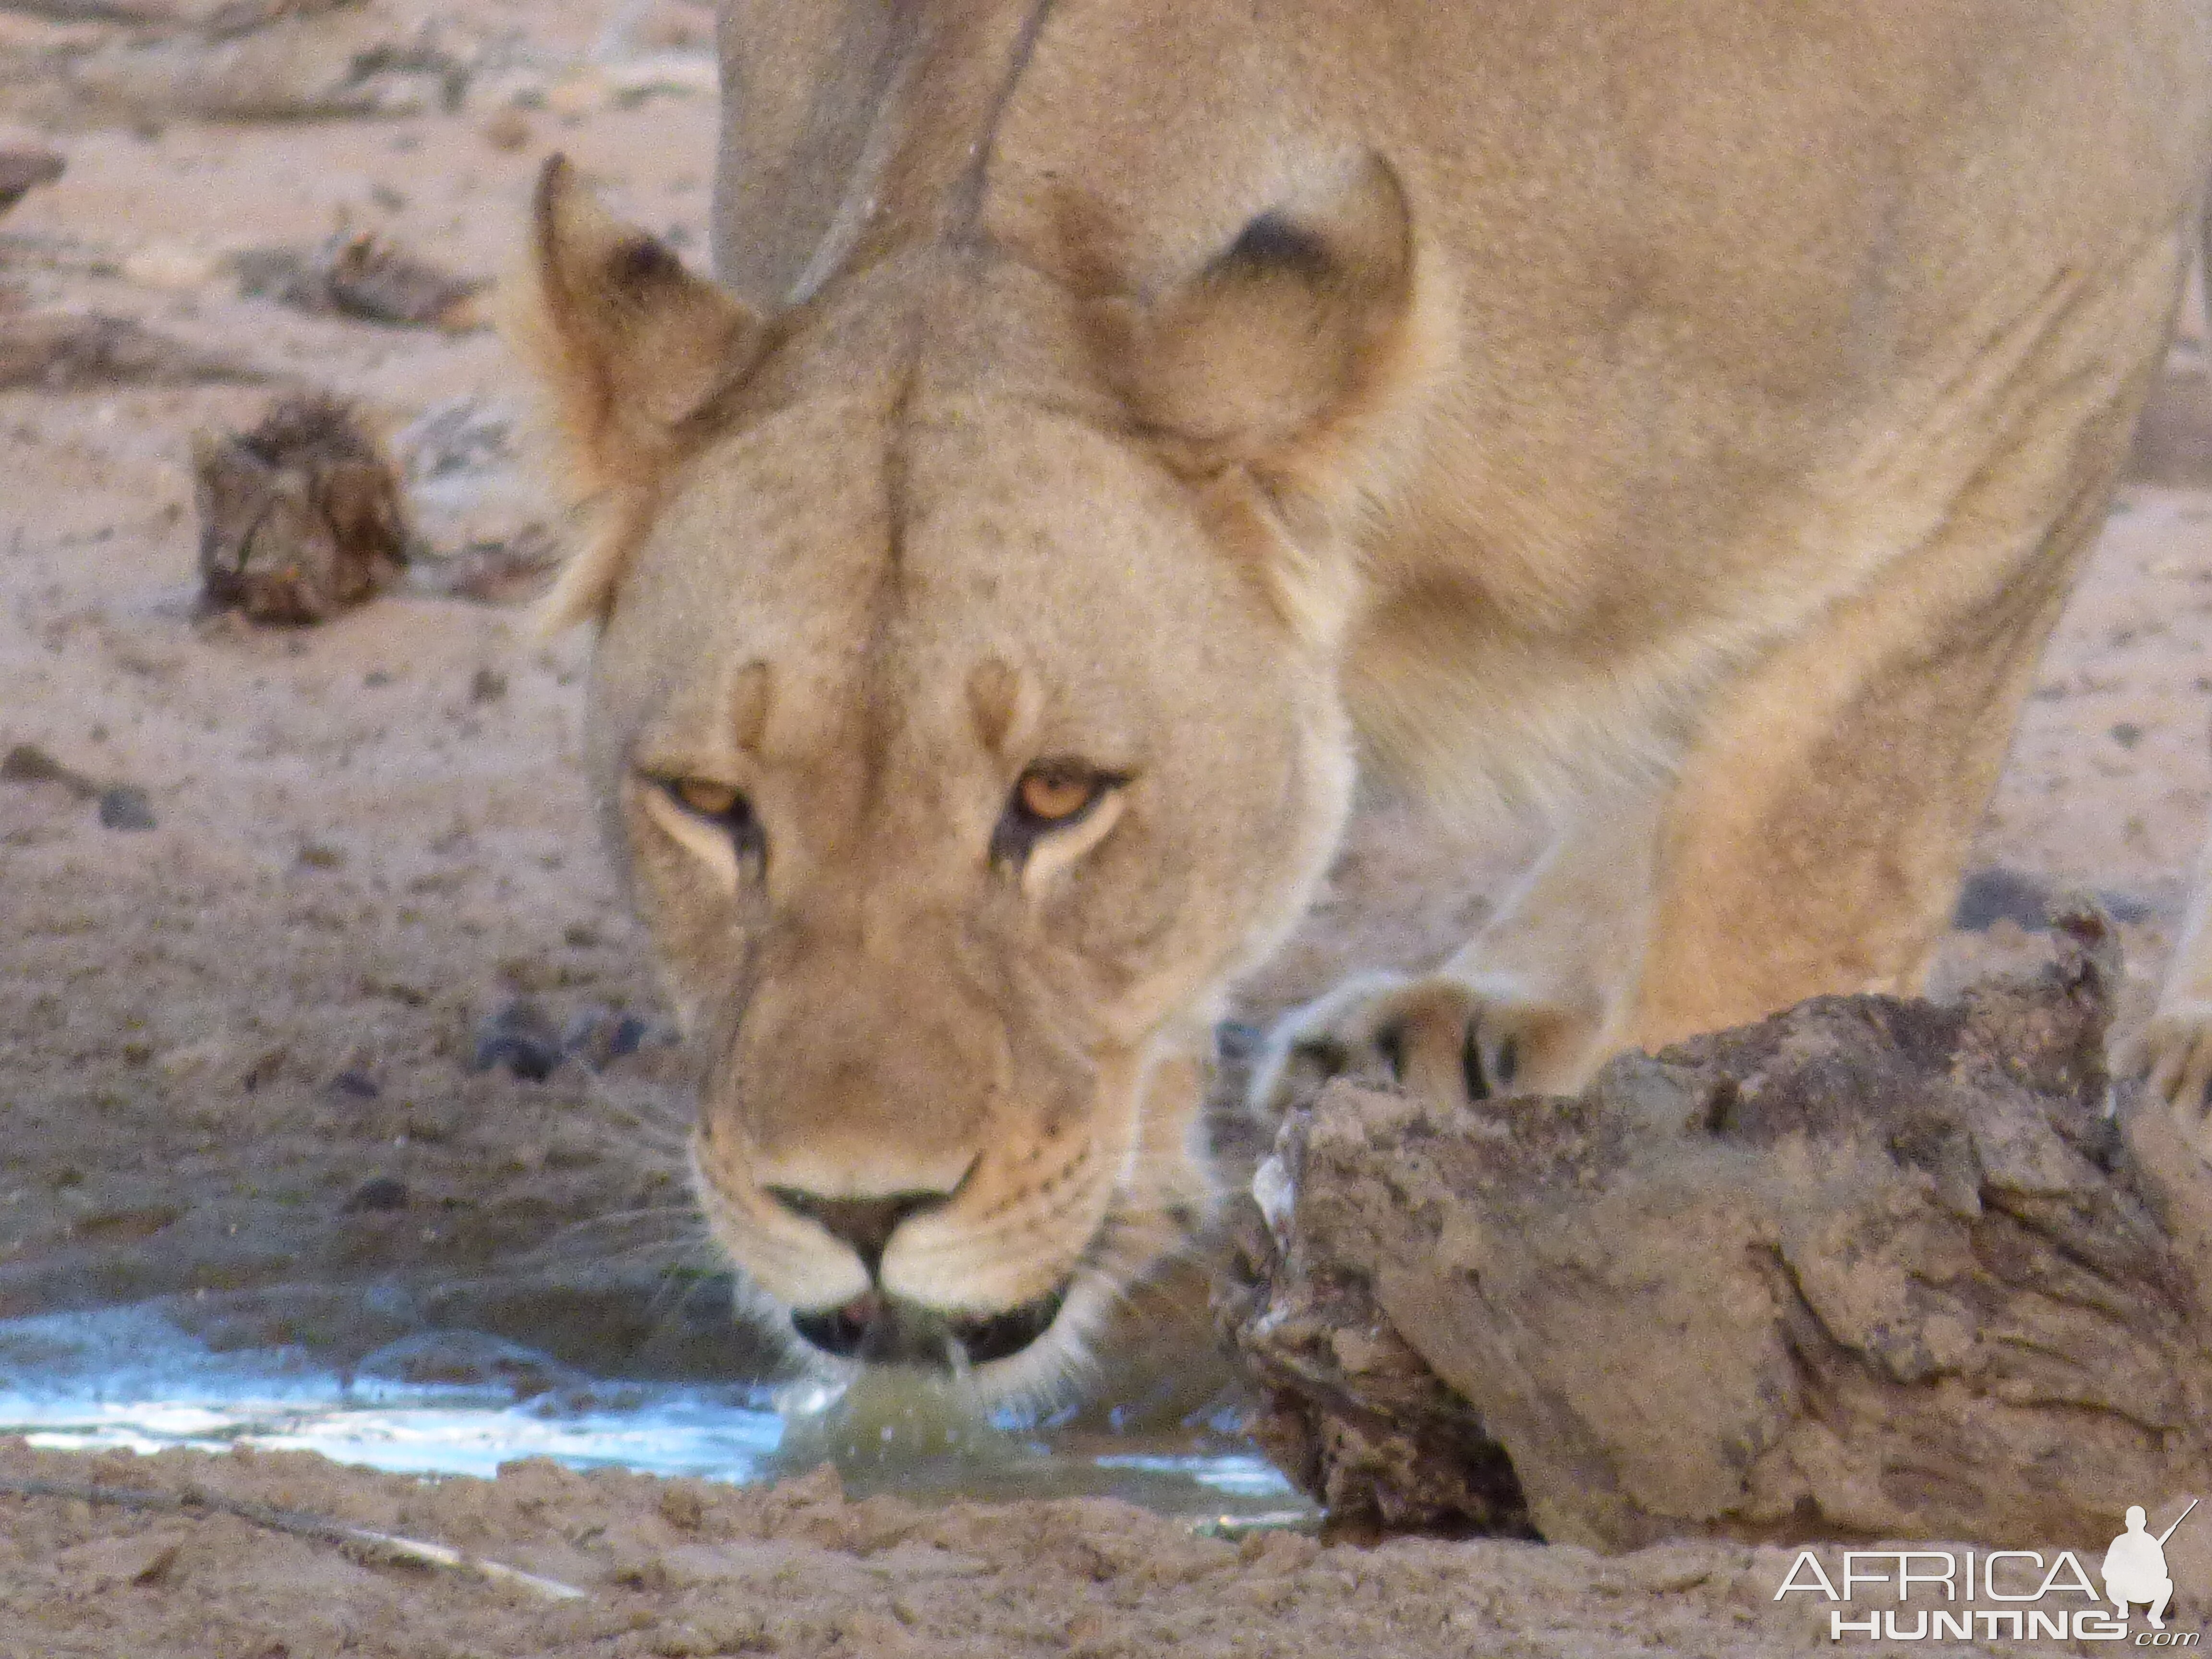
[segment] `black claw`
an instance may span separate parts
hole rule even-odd
[[[1477,1028],[1470,1024],[1465,1033],[1462,1058],[1463,1081],[1469,1102],[1480,1102],[1490,1098],[1492,1091],[1486,1077]]]
[[[1374,1038],[1375,1047],[1388,1066],[1394,1082],[1402,1085],[1405,1080],[1406,1032],[1403,1025],[1393,1024],[1378,1030]]]

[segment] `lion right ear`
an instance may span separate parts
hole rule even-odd
[[[1387,480],[1394,453],[1444,347],[1443,308],[1422,290],[1407,197],[1395,169],[1371,152],[1255,218],[1203,269],[1150,300],[1109,299],[1094,304],[1094,345],[1109,380],[1171,464],[1192,475],[1242,470],[1279,495],[1336,510]]]
[[[764,321],[741,301],[689,270],[663,242],[608,214],[586,189],[564,156],[547,160],[535,191],[529,258],[506,303],[507,331],[548,390],[586,494],[638,481],[669,450],[684,419],[750,368],[766,335]]]
[[[565,158],[557,155],[547,161],[536,186],[528,258],[502,288],[502,329],[548,392],[571,495],[603,502],[609,508],[592,543],[565,568],[541,615],[545,626],[557,627],[602,614],[637,526],[630,522],[679,447],[687,420],[753,367],[768,337],[764,320],[739,300],[688,270],[665,245],[605,211]]]

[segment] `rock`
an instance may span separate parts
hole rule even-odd
[[[100,793],[100,786],[87,775],[66,765],[34,744],[20,744],[11,746],[0,760],[0,781],[16,783],[54,782],[62,785],[81,799],[92,799]]]
[[[410,1189],[404,1181],[387,1176],[378,1176],[362,1182],[347,1198],[341,1208],[344,1213],[389,1213],[406,1208],[410,1200]]]
[[[636,1015],[594,1006],[581,1011],[571,1019],[562,1035],[562,1051],[595,1072],[604,1071],[615,1061],[636,1053],[653,1033],[650,1023]]]
[[[59,154],[42,148],[0,147],[0,214],[4,214],[33,188],[58,179],[64,170],[64,160]]]
[[[510,605],[530,602],[544,594],[564,555],[556,538],[541,524],[529,522],[510,535],[496,539],[471,541],[452,555],[424,561],[416,574],[414,586],[422,592],[490,605]]]
[[[238,610],[255,622],[302,624],[320,622],[343,609],[365,602],[395,580],[406,563],[407,526],[397,473],[378,444],[363,431],[346,405],[325,397],[299,397],[279,402],[252,432],[240,435],[195,434],[193,446],[204,604],[211,611]]]
[[[248,250],[232,256],[242,291],[313,313],[341,315],[388,325],[434,326],[452,333],[483,327],[486,319],[479,301],[487,283],[451,273],[369,232],[343,233],[310,252],[283,248]]]
[[[120,24],[149,30],[193,32],[217,37],[243,33],[283,16],[304,16],[336,9],[352,0],[6,0],[4,9],[59,22]]]
[[[0,781],[25,784],[55,782],[81,800],[96,800],[98,819],[104,827],[129,831],[155,829],[157,822],[144,790],[130,785],[103,786],[94,779],[67,765],[35,744],[15,744],[0,757]]]
[[[1216,1312],[1271,1402],[1256,1431],[1288,1474],[1351,1522],[1510,1532],[1528,1522],[1547,1540],[1620,1551],[1672,1536],[1947,1538],[2102,1548],[2123,1510],[2212,1480],[2212,1173],[2130,1090],[2109,1116],[2103,1042],[2119,967],[2100,916],[2063,915],[2061,960],[2032,979],[1984,982],[1948,1006],[1876,996],[1819,998],[1759,1024],[1613,1061],[1579,1099],[1503,1099],[1446,1110],[1339,1081],[1287,1117],[1238,1222],[1234,1264]]]
[[[438,479],[511,465],[517,458],[514,415],[509,410],[470,396],[434,404],[396,434],[393,445],[402,458],[410,485],[426,486]]]
[[[0,388],[61,392],[131,386],[267,383],[273,376],[248,362],[180,343],[122,318],[98,314],[35,313],[0,317]]]
[[[156,820],[145,791],[131,786],[118,786],[101,791],[98,798],[98,814],[100,823],[106,828],[127,831],[151,830],[156,827]]]
[[[516,999],[496,1012],[478,1030],[471,1068],[480,1073],[502,1066],[525,1080],[544,1080],[559,1066],[565,1056],[562,1031],[542,1006],[529,999]]]
[[[520,110],[509,107],[495,111],[483,124],[482,131],[486,143],[496,150],[511,153],[526,148],[533,138],[533,131],[528,119]]]
[[[55,88],[82,106],[149,122],[176,119],[251,120],[408,115],[459,106],[478,51],[439,20],[413,21],[379,3],[246,3],[198,23],[183,17],[181,32],[151,40],[126,38],[65,59]]]

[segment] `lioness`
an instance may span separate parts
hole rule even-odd
[[[1534,803],[1560,825],[1548,853],[1482,934],[1430,975],[1361,979],[1287,1022],[1257,1085],[1263,1105],[1297,1065],[1382,1050],[1411,1087],[1444,1095],[1575,1089],[1608,1053],[1750,1019],[1812,994],[1918,986],[2038,651],[2100,521],[2136,411],[2165,349],[2211,148],[2212,18],[2204,0],[730,0],[715,286],[599,209],[560,162],[544,173],[519,316],[600,529],[559,579],[554,615],[597,625],[588,761],[684,1016],[712,1059],[694,1145],[698,1194],[759,1311],[820,1356],[967,1367],[990,1394],[1050,1387],[1123,1286],[1189,1233],[1215,1197],[1196,1113],[1224,993],[1291,929],[1332,857],[1362,762],[1462,812]]]

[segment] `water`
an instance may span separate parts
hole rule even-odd
[[[292,1347],[217,1352],[149,1309],[123,1308],[0,1322],[0,1435],[25,1435],[35,1447],[76,1449],[251,1447],[316,1452],[337,1462],[425,1475],[492,1475],[503,1462],[542,1455],[580,1470],[606,1467],[748,1484],[834,1462],[851,1492],[891,1491],[921,1498],[1116,1496],[1176,1516],[1247,1520],[1282,1517],[1305,1508],[1283,1479],[1248,1446],[1218,1428],[1198,1425],[1170,1435],[1060,1437],[1009,1420],[978,1421],[944,1389],[914,1379],[872,1379],[840,1395],[823,1389],[621,1382],[591,1378],[495,1338],[475,1339],[469,1382],[421,1381],[428,1338],[392,1344],[342,1376]],[[434,1351],[450,1358],[457,1339],[441,1333]]]

